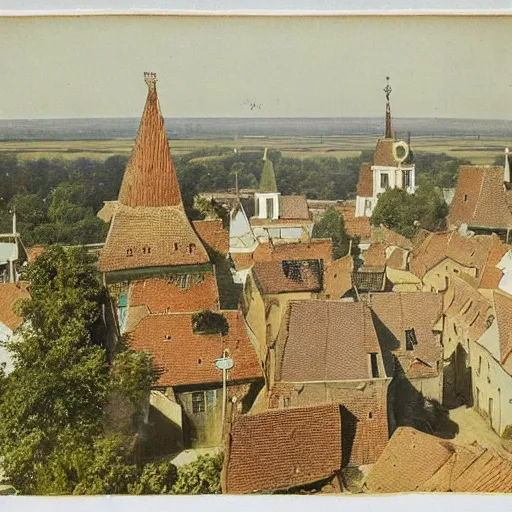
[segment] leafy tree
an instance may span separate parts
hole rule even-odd
[[[331,238],[333,246],[333,258],[338,259],[347,254],[348,251],[349,239],[345,231],[343,218],[340,212],[331,206],[325,212],[321,219],[314,224],[312,238]]]
[[[194,495],[203,494],[219,494],[221,491],[220,477],[222,468],[223,457],[221,453],[216,455],[201,455],[194,461],[178,468],[178,478],[172,489],[173,494],[190,494]]]
[[[151,462],[146,464],[143,469],[135,484],[128,484],[128,492],[131,494],[171,494],[173,486],[177,482],[178,472],[176,466],[169,461],[162,461],[158,463]]]

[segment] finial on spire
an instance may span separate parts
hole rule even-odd
[[[152,72],[144,72],[144,79],[146,83],[150,89],[155,88],[157,80],[156,75],[156,73]]]
[[[383,90],[386,96],[386,121],[385,138],[390,139],[392,138],[391,117],[390,104],[390,96],[392,89],[390,85],[389,86],[389,81],[390,77],[388,76],[386,77],[387,85]]]

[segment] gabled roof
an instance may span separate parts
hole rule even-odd
[[[503,228],[512,227],[512,214],[507,204],[503,183],[503,168],[498,166],[460,166],[455,193],[447,219],[449,225],[457,226],[463,223],[472,226],[495,228]]]
[[[311,217],[308,206],[306,196],[300,195],[291,195],[289,196],[280,196],[279,200],[280,202],[280,206],[279,219],[301,219],[310,220]]]
[[[280,242],[264,243],[259,244],[254,253],[254,261],[260,262],[271,261],[296,260],[305,259],[315,259],[322,260],[326,263],[332,261],[332,241],[329,239],[308,239],[310,240],[291,243]]]
[[[20,326],[23,320],[15,311],[15,307],[17,302],[22,299],[28,299],[30,296],[28,290],[29,282],[18,282],[16,283],[6,283],[0,284],[0,323],[3,324],[11,330],[13,330]]]
[[[413,243],[408,239],[402,235],[392,230],[382,224],[378,227],[372,226],[371,231],[371,237],[370,239],[372,243],[382,243],[389,247],[390,246],[394,246],[399,247],[405,249],[413,249]]]
[[[370,219],[367,217],[355,217],[355,208],[348,206],[342,206],[336,208],[343,216],[346,233],[351,237],[359,237],[361,241],[366,241],[370,239],[372,231],[372,227],[370,224]]]
[[[342,455],[342,431],[340,405],[324,405],[312,407],[272,410],[253,415],[241,415],[231,427],[229,447],[226,454],[225,465],[226,486],[225,493],[238,494],[283,490],[308,484],[331,478],[341,469]]]
[[[494,305],[499,336],[500,356],[500,363],[505,364],[512,352],[512,297],[507,294],[499,292],[494,292],[493,296],[494,300]]]
[[[219,295],[215,276],[212,272],[199,274],[171,276],[169,279],[155,278],[134,281],[130,284],[128,301],[129,307],[147,306],[151,314],[186,312],[195,312],[204,309],[219,309]]]
[[[373,197],[373,172],[370,164],[363,164],[360,169],[359,178],[356,191],[356,195],[360,197]]]
[[[174,206],[181,205],[181,195],[173,162],[171,156],[163,118],[160,110],[156,87],[156,77],[146,76],[146,81],[148,85],[148,93],[144,110],[140,123],[133,150],[125,171],[119,195],[119,203],[133,207],[145,207]]]
[[[131,207],[119,205],[114,215],[108,236],[105,245],[101,251],[99,261],[100,271],[107,272],[128,269],[169,266],[192,265],[205,263],[209,262],[209,258],[203,245],[187,218],[183,209],[179,206],[159,207]]]
[[[324,267],[324,290],[326,298],[337,299],[341,298],[344,294],[352,288],[352,282],[351,275],[354,265],[352,256],[347,255],[339,259],[326,264]]]
[[[223,228],[222,219],[214,219],[212,220],[207,220],[193,221],[192,224],[196,232],[204,245],[215,251],[216,251],[225,256],[227,256],[229,249],[229,234],[227,230]]]
[[[363,302],[346,302],[330,300],[302,300],[289,302],[287,314],[287,327],[278,358],[276,380],[290,382],[360,380],[371,378],[370,353],[381,353],[370,310]],[[381,369],[380,376],[385,377]]]
[[[435,376],[439,374],[439,365],[442,358],[442,348],[439,337],[433,331],[442,315],[442,297],[438,294],[426,292],[394,292],[376,294],[371,297],[371,307],[374,314],[376,331],[382,346],[393,352],[397,355],[405,374],[411,377],[424,377]],[[406,341],[406,331],[414,330],[414,336],[417,342],[411,350],[407,350]]]
[[[372,243],[368,249],[362,253],[362,257],[364,261],[364,267],[384,268],[386,265],[387,256],[386,258],[386,245],[382,243]]]
[[[503,272],[498,266],[504,256],[511,250],[511,246],[503,243],[498,237],[494,235],[492,244],[489,252],[487,261],[479,283],[479,288],[486,289],[497,289],[503,276]]]
[[[289,292],[308,291],[313,292],[321,290],[323,285],[323,266],[320,260],[286,260],[282,261],[256,262],[252,270],[255,281],[263,294],[272,294]]]
[[[215,367],[215,360],[221,357],[224,349],[229,349],[230,355],[234,362],[234,367],[228,373],[228,381],[249,380],[262,377],[262,372],[256,352],[247,335],[241,313],[237,311],[221,311],[229,323],[229,331],[226,336],[216,335],[203,335],[192,333],[192,315],[184,313],[153,315],[147,316],[140,321],[130,335],[130,346],[135,350],[149,352],[153,357],[154,365],[161,373],[155,386],[185,386],[199,384],[222,383],[222,372]]]

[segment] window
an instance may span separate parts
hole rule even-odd
[[[195,252],[196,246],[196,245],[192,243],[190,244],[189,245],[189,253],[192,254]]]
[[[371,210],[371,200],[367,199],[365,201],[365,211],[367,210]]]
[[[417,340],[414,329],[410,329],[405,331],[406,350],[412,350],[414,349],[414,345],[417,345]]]
[[[404,170],[403,173],[403,186],[406,187],[410,187],[411,185],[411,179],[410,170]]]
[[[127,252],[127,256],[129,257],[133,256],[133,250],[132,248],[128,248],[126,252]]]
[[[462,199],[466,202],[468,199],[468,195],[466,194],[464,194],[464,199]]]
[[[377,353],[370,353],[371,372],[372,378],[378,378],[379,376],[378,364],[377,359]]]
[[[255,204],[255,216],[258,217],[259,217],[259,212],[260,208],[258,207],[260,206],[259,203],[259,199],[256,199]]]
[[[150,254],[151,252],[151,248],[148,246],[144,246],[143,249],[143,254]]]
[[[368,413],[368,419],[372,419],[373,417],[373,415],[371,411]]]
[[[204,392],[196,392],[192,393],[192,412],[195,413],[200,413],[205,411],[205,397]]]
[[[274,218],[274,202],[273,198],[267,198],[266,201],[267,218],[271,219]]]
[[[174,251],[177,251],[178,249],[178,243],[176,242],[174,242]]]
[[[389,186],[389,178],[388,174],[381,174],[380,177],[380,187],[384,189],[388,188]]]
[[[216,403],[216,391],[214,390],[211,390],[207,391],[207,401],[208,407],[214,407]]]
[[[288,408],[290,404],[290,399],[288,397],[284,397],[283,400],[283,406],[284,408]]]

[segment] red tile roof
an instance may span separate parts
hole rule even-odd
[[[45,246],[33,246],[35,247],[31,247],[26,250],[27,254],[28,263],[33,263],[39,255],[40,255],[45,252],[46,248]]]
[[[393,139],[378,139],[375,150],[373,160],[373,164],[377,166],[382,166],[397,167],[398,163],[395,159],[393,153],[393,145],[396,141]]]
[[[405,249],[413,249],[413,244],[410,240],[405,237],[381,224],[379,227],[372,226],[371,231],[371,241],[374,243],[382,243],[389,247],[394,246],[399,247]]]
[[[389,257],[386,261],[386,266],[392,269],[399,270],[407,270],[408,265],[407,264],[409,251],[396,247],[392,252]]]
[[[277,357],[277,366],[276,379],[287,382],[332,381],[370,379],[371,375],[369,353],[381,353],[370,310],[364,302],[347,302],[327,300],[302,300],[289,302],[287,317],[287,329]]]
[[[393,351],[397,355],[406,375],[410,377],[425,377],[438,376],[442,361],[442,347],[439,336],[432,332],[442,315],[442,296],[434,293],[422,292],[393,292],[376,294],[371,297],[371,308],[380,322],[376,322],[376,329],[381,345]],[[414,329],[417,345],[411,350],[406,350],[406,330]]]
[[[227,256],[229,249],[229,232],[223,228],[222,221],[221,219],[209,220],[193,221],[192,224],[204,245],[207,246],[223,255]]]
[[[280,196],[280,219],[304,219],[309,220],[311,217],[307,203],[306,196],[298,195],[293,195],[291,196]]]
[[[356,195],[360,197],[373,197],[373,172],[369,163],[361,166],[359,175],[359,179],[356,191]]]
[[[15,283],[8,283],[0,284],[0,322],[6,326],[11,330],[13,330],[20,326],[22,322],[22,318],[15,312],[17,302],[22,299],[28,299],[30,296],[28,290],[29,283],[25,282],[19,282]]]
[[[291,243],[260,243],[254,252],[253,261],[260,262],[308,259],[321,259],[326,263],[332,261],[332,241],[329,239],[309,239],[311,240]]]
[[[154,278],[134,281],[130,284],[129,301],[129,307],[147,306],[150,313],[154,314],[158,313],[195,312],[205,309],[219,309],[219,295],[215,275],[210,272],[199,274],[177,276],[173,276],[168,279]]]
[[[508,207],[503,184],[503,168],[498,166],[460,166],[459,173],[454,197],[451,203],[447,220],[449,225],[457,226],[463,223],[474,226],[493,228],[501,228],[512,227],[512,213]]]
[[[313,292],[321,290],[323,285],[322,275],[323,271],[321,263],[317,260],[287,260],[283,261],[257,262],[253,267],[252,272],[258,287],[263,294],[272,294],[289,292],[308,291]]]
[[[373,243],[367,250],[362,253],[362,257],[364,261],[364,266],[367,267],[384,268],[386,265],[386,248],[385,244],[381,243]]]
[[[497,266],[503,257],[512,247],[503,243],[498,237],[494,235],[491,247],[488,256],[480,281],[479,288],[486,289],[496,289],[503,276],[503,273]]]
[[[499,335],[501,359],[500,363],[504,364],[510,356],[512,352],[512,298],[510,295],[500,292],[494,292],[494,304]]]
[[[354,266],[352,257],[348,255],[325,265],[324,278],[324,290],[326,298],[337,299],[341,298],[344,294],[352,288],[352,280],[351,276]]]
[[[119,202],[125,205],[133,207],[144,207],[175,206],[181,204],[181,195],[173,162],[171,156],[163,118],[160,110],[155,81],[150,80],[148,84],[149,88],[145,107],[140,123],[133,150],[124,175],[119,196]]]
[[[359,237],[361,241],[365,241],[369,240],[372,232],[372,227],[370,224],[370,219],[367,217],[355,217],[355,208],[348,206],[341,206],[336,209],[342,214],[346,233],[351,237]]]
[[[331,478],[341,469],[342,447],[341,437],[342,431],[340,409],[339,405],[324,405],[314,407],[273,410],[253,415],[243,415],[232,425],[229,446],[226,456],[226,486],[225,493],[236,494],[283,490]]]
[[[192,333],[192,315],[183,313],[156,315],[149,315],[142,319],[130,334],[130,345],[134,350],[147,351],[154,357],[154,366],[162,372],[155,386],[184,386],[196,384],[222,383],[222,372],[215,367],[215,360],[221,357],[224,349],[228,349],[235,365],[228,373],[228,381],[262,378],[262,372],[256,352],[248,337],[241,313],[237,311],[222,311],[229,324],[229,331],[226,336],[216,335],[203,335]]]
[[[254,263],[253,253],[230,253],[230,256],[234,264],[237,271],[246,270],[252,267]]]
[[[307,226],[313,224],[313,220],[306,218],[287,218],[271,219],[265,218],[251,217],[250,222],[251,226],[263,226],[270,225],[274,227],[281,225],[286,227],[293,226]]]
[[[99,265],[101,271],[106,272],[118,270],[153,267],[188,265],[200,264],[209,262],[209,258],[203,245],[187,218],[182,206],[158,207],[140,207],[132,208],[128,206],[119,205],[114,215],[106,242],[100,254]]]

